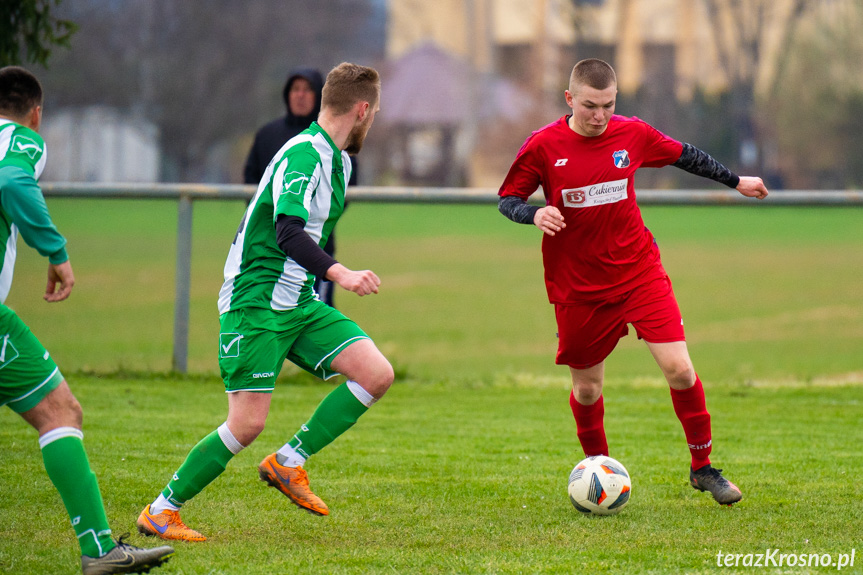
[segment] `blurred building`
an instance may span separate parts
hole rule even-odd
[[[113,108],[102,106],[93,106],[85,108],[62,110],[45,114],[41,130],[48,152],[48,159],[43,176],[44,180],[71,182],[157,182],[159,178],[160,154],[157,128],[150,122],[123,114]]]
[[[763,24],[766,31],[764,66],[750,71],[761,85],[768,83],[775,72],[775,59],[768,56],[782,49],[782,42],[794,12],[818,3],[825,10],[836,10],[840,2],[829,0],[773,0],[769,2],[751,2],[751,19],[740,20],[742,3],[729,0],[438,0],[432,3],[421,0],[390,0],[387,48],[388,59],[397,58],[419,43],[431,40],[447,51],[470,60],[478,70],[497,73],[548,88],[565,86],[571,66],[582,57],[599,57],[615,63],[621,92],[634,92],[657,76],[671,78],[676,98],[690,98],[696,86],[712,91],[724,89],[729,81],[723,58],[740,43],[734,32],[736,28]]]
[[[483,149],[473,148],[466,182],[470,185],[497,185],[506,167],[488,155],[511,159],[519,144],[530,132],[525,126],[537,128],[568,112],[563,96],[573,64],[582,58],[597,57],[609,61],[617,70],[620,100],[630,105],[620,113],[637,114],[675,134],[682,127],[678,104],[691,101],[696,95],[722,94],[734,88],[732,108],[738,111],[732,130],[740,136],[736,155],[740,165],[756,169],[764,168],[762,135],[744,111],[753,108],[755,97],[771,88],[793,30],[806,10],[817,10],[841,18],[842,6],[853,0],[756,0],[745,2],[730,0],[436,0],[389,0],[386,51],[389,60],[397,60],[429,41],[472,67],[479,108],[489,105],[490,79],[504,80],[533,99],[520,127],[489,136],[485,122],[499,122],[474,115],[463,129],[476,134],[475,143],[491,143]]]

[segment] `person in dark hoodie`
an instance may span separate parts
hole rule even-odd
[[[286,107],[286,115],[270,122],[260,128],[256,134],[244,168],[244,183],[258,185],[269,163],[282,146],[290,139],[309,127],[313,121],[317,120],[321,105],[321,98],[324,81],[321,72],[312,68],[297,68],[290,73],[283,90],[283,97]],[[323,278],[317,278],[314,288],[323,302],[333,307],[333,283]],[[323,250],[332,257],[335,252],[335,233],[332,232]],[[353,159],[353,169],[349,185],[354,187],[357,182],[357,161]]]

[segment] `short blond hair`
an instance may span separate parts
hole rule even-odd
[[[592,58],[579,61],[574,67],[571,74],[569,85],[569,91],[573,93],[579,85],[585,85],[598,90],[603,90],[613,85],[617,84],[616,79],[616,75],[611,65],[604,61],[599,59]]]
[[[346,114],[357,102],[368,102],[373,106],[377,105],[381,90],[381,82],[379,74],[374,68],[343,62],[334,68],[328,73],[322,92],[322,109],[329,109],[336,115]]]

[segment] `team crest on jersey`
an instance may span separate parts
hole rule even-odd
[[[282,194],[302,195],[307,187],[309,180],[309,176],[301,172],[290,172],[285,174],[283,182],[284,182],[284,186]]]
[[[614,165],[618,168],[627,168],[630,164],[630,159],[627,150],[622,150],[613,152]]]
[[[25,154],[31,159],[35,159],[36,155],[42,152],[41,146],[34,140],[24,135],[18,134],[13,137],[10,148],[10,152],[14,153]]]

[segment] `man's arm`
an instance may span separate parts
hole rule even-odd
[[[553,236],[566,226],[561,212],[555,206],[548,206],[541,208],[527,204],[526,200],[518,196],[502,196],[499,201],[499,211],[509,219],[517,223],[536,225],[540,229],[548,235]]]
[[[315,276],[324,277],[335,282],[343,288],[361,296],[379,292],[380,279],[371,270],[353,271],[340,264],[323,250],[305,231],[304,227],[306,222],[298,216],[288,216],[283,214],[278,216],[276,223],[277,243],[284,253]]]
[[[43,299],[49,302],[57,302],[67,299],[75,282],[73,271],[65,248],[66,240],[57,230],[51,218],[40,189],[32,174],[21,168],[13,166],[6,166],[0,175],[3,191],[0,195],[0,201],[4,210],[13,221],[27,244],[49,259],[46,290]]]
[[[695,175],[708,178],[737,190],[745,196],[761,199],[767,196],[768,192],[761,179],[756,177],[740,177],[705,152],[687,143],[683,143],[683,149],[680,157],[673,165]]]
[[[0,195],[0,203],[17,227],[26,243],[38,251],[41,255],[49,258],[51,264],[60,264],[68,259],[65,248],[66,240],[57,230],[51,218],[41,191],[35,179],[29,172],[15,166],[5,166],[0,173],[3,191]]]
[[[534,218],[536,213],[540,208],[537,206],[531,206],[522,198],[518,196],[502,196],[499,200],[498,209],[503,215],[514,222],[524,224],[534,224]]]

